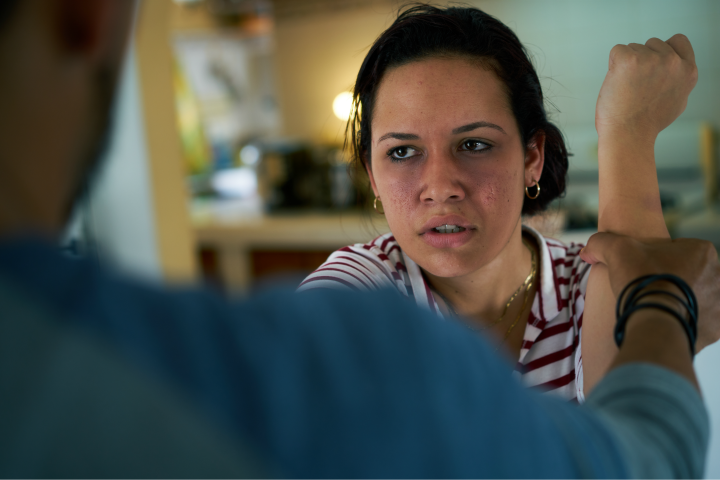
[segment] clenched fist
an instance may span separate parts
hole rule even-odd
[[[609,60],[609,69],[601,88],[596,107],[595,123],[599,136],[611,135],[619,131],[629,133],[642,139],[654,141],[655,137],[684,111],[690,93],[697,81],[698,75],[693,49],[687,37],[678,33],[665,42],[657,38],[652,38],[643,45],[632,43],[625,45],[617,45],[611,50]]]

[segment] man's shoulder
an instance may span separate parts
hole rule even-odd
[[[187,396],[153,374],[158,372],[128,360],[128,355],[106,338],[99,337],[66,321],[40,299],[0,275],[0,382],[9,394],[3,396],[0,416],[0,476],[56,477],[163,476],[185,475],[190,470],[202,476],[213,470],[224,476],[263,475],[267,473],[253,454],[242,445],[228,438],[203,412],[187,402]],[[142,454],[155,447],[162,442],[163,448],[154,450],[152,458]],[[43,462],[28,461],[40,454]]]
[[[168,322],[190,321],[204,311],[221,310],[222,296],[208,289],[183,287],[166,288],[158,282],[132,277],[102,265],[92,258],[72,258],[64,254],[53,244],[37,239],[0,242],[0,277],[5,285],[23,293],[25,297],[55,315],[69,326],[97,334],[129,338],[141,331]]]

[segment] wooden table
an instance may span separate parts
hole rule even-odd
[[[230,292],[244,292],[253,284],[252,252],[257,250],[268,251],[333,251],[349,244],[364,243],[389,230],[384,218],[376,214],[363,214],[356,212],[319,214],[321,213],[268,216],[260,215],[243,218],[219,219],[211,215],[193,216],[194,230],[198,249],[209,249],[214,251],[218,257],[219,279],[225,289]]]

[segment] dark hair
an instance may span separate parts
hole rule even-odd
[[[388,69],[433,56],[455,56],[471,58],[495,73],[505,85],[511,107],[524,145],[528,145],[540,131],[545,135],[545,157],[540,194],[537,199],[524,198],[522,214],[533,214],[542,210],[553,200],[564,194],[568,164],[568,155],[561,131],[548,120],[539,79],[524,47],[514,33],[499,20],[478,9],[457,7],[441,8],[420,4],[401,12],[395,21],[374,43],[364,60],[357,77],[354,90],[354,109],[346,130],[346,146],[350,143],[356,172],[370,161],[371,125],[377,88]]]
[[[10,18],[14,13],[15,9],[19,3],[19,0],[0,0],[0,31],[5,28]]]

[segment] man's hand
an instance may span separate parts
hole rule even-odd
[[[720,339],[720,265],[717,252],[712,243],[694,239],[639,241],[629,237],[607,233],[599,233],[592,236],[581,253],[582,259],[591,264],[601,263],[607,266],[612,290],[616,298],[628,283],[641,276],[655,274],[673,274],[683,279],[695,292],[699,306],[698,338],[696,344],[696,352]]]
[[[632,43],[625,45],[617,45],[611,50],[609,60],[609,70],[601,88],[596,107],[595,125],[600,137],[607,133],[621,131],[635,135],[637,140],[654,141],[659,132],[672,123],[685,109],[689,94],[696,84],[698,76],[693,49],[687,37],[678,33],[665,42],[657,38],[651,38],[643,45]]]

